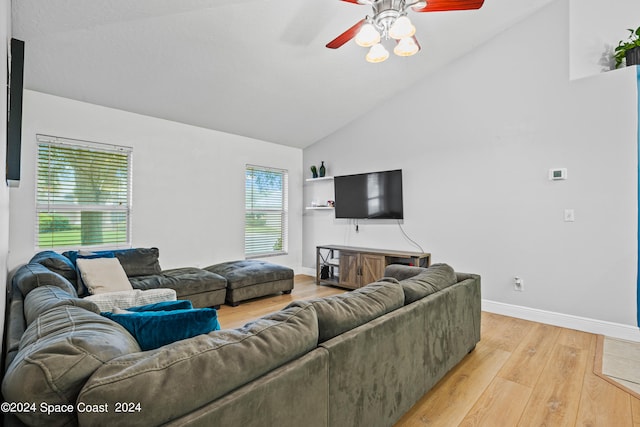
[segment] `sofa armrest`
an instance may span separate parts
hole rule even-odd
[[[476,274],[460,272],[456,272],[457,282],[461,282],[468,279],[475,279],[480,277]]]
[[[396,279],[400,281],[413,277],[427,270],[426,268],[420,267],[410,266],[399,264],[389,264],[385,269],[384,273],[384,277],[391,277]]]
[[[17,288],[14,288],[11,299],[7,305],[8,314],[6,318],[5,352],[3,362],[4,360],[4,372],[13,360],[18,352],[21,338],[26,328],[26,321],[24,315],[24,298]]]

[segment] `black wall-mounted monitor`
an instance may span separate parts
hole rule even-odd
[[[334,177],[335,200],[335,218],[361,219],[403,219],[402,169],[386,171],[340,176]]]
[[[9,87],[8,94],[7,136],[6,147],[6,177],[7,183],[11,186],[17,186],[20,180],[21,160],[22,107],[23,99],[23,80],[24,58],[24,43],[23,41],[12,38],[10,44],[11,58],[8,83]]]

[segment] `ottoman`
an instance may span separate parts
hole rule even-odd
[[[147,290],[163,288],[167,288],[175,290],[178,299],[189,299],[195,308],[211,307],[217,308],[225,302],[226,288],[226,280],[222,277],[205,270],[193,267],[186,267],[174,269],[164,270],[159,274],[143,276],[131,277],[128,278],[134,289]]]
[[[238,261],[232,261],[205,267],[204,270],[217,274],[223,277],[227,280],[226,289],[226,303],[232,306],[236,306],[242,301],[275,293],[281,292],[289,294],[293,288],[293,278],[294,274],[292,269],[282,266],[258,260],[242,260]]]

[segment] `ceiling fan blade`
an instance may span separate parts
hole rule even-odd
[[[330,42],[326,46],[327,48],[336,49],[340,47],[353,38],[354,38],[358,31],[365,21],[365,19],[363,19],[357,23]]]
[[[412,9],[416,12],[432,12],[441,11],[464,10],[472,10],[481,8],[485,0],[427,0],[427,6],[423,8],[417,9]]]

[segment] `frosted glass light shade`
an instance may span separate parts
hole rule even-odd
[[[416,31],[415,25],[414,27],[410,20],[407,16],[400,16],[394,23],[389,30],[389,36],[395,39],[400,39],[413,36]]]
[[[361,27],[360,31],[356,34],[355,41],[359,46],[366,47],[370,47],[378,43],[379,43],[381,37],[379,33],[372,24],[366,23]]]
[[[394,53],[399,56],[411,56],[417,53],[419,49],[418,45],[415,42],[412,37],[408,37],[400,40],[394,49]]]
[[[389,56],[389,52],[385,49],[383,45],[379,43],[373,45],[366,56],[366,60],[371,63],[377,63],[385,61]]]

